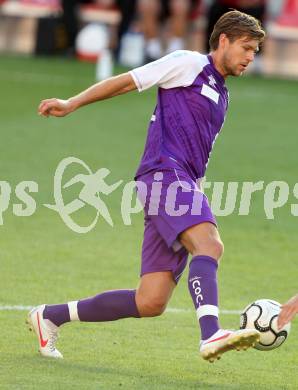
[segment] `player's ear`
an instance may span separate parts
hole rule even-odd
[[[221,33],[219,37],[219,47],[224,48],[226,47],[229,42],[229,40],[226,34],[225,33]]]

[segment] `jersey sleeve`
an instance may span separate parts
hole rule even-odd
[[[207,56],[200,54],[201,53],[185,50],[178,50],[158,60],[134,69],[130,71],[130,73],[140,93],[141,92],[155,85],[167,89],[178,87],[185,87],[191,85],[197,76],[202,70],[205,65],[209,63]]]

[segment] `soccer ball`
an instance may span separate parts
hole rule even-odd
[[[259,350],[266,351],[274,349],[284,343],[290,331],[290,323],[286,324],[282,329],[278,330],[277,327],[277,319],[281,305],[276,301],[268,299],[261,299],[252,303],[245,308],[241,314],[240,319],[240,329],[246,329],[246,328],[258,330],[261,334],[259,342],[255,344],[255,348]]]

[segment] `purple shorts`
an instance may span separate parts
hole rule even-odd
[[[188,252],[179,241],[179,234],[190,227],[205,222],[209,222],[216,225],[216,220],[210,208],[206,195],[202,193],[195,181],[184,171],[180,169],[170,168],[158,171],[154,171],[138,177],[137,184],[137,189],[138,197],[144,207],[145,221],[144,238],[142,250],[142,258],[141,275],[152,272],[167,271],[172,271],[175,282],[177,283],[185,268],[187,263]]]

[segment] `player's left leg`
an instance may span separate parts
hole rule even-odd
[[[259,338],[259,332],[253,329],[249,329],[234,331],[229,331],[220,329],[218,318],[218,299],[217,274],[218,262],[223,252],[223,246],[219,234],[215,225],[209,222],[204,222],[188,228],[180,234],[180,241],[187,250],[192,254],[193,258],[189,267],[189,276],[188,280],[189,290],[193,300],[201,330],[201,338],[200,351],[203,358],[212,362],[216,359],[219,359],[223,353],[233,349],[244,350],[252,346]]]
[[[224,248],[217,229],[214,224],[208,222],[204,222],[190,227],[180,234],[180,241],[183,245],[193,257],[189,267],[189,279],[188,281],[190,293],[194,302],[201,329],[201,336],[202,340],[206,340],[219,330],[218,313],[218,298],[217,275],[218,262],[222,256]]]

